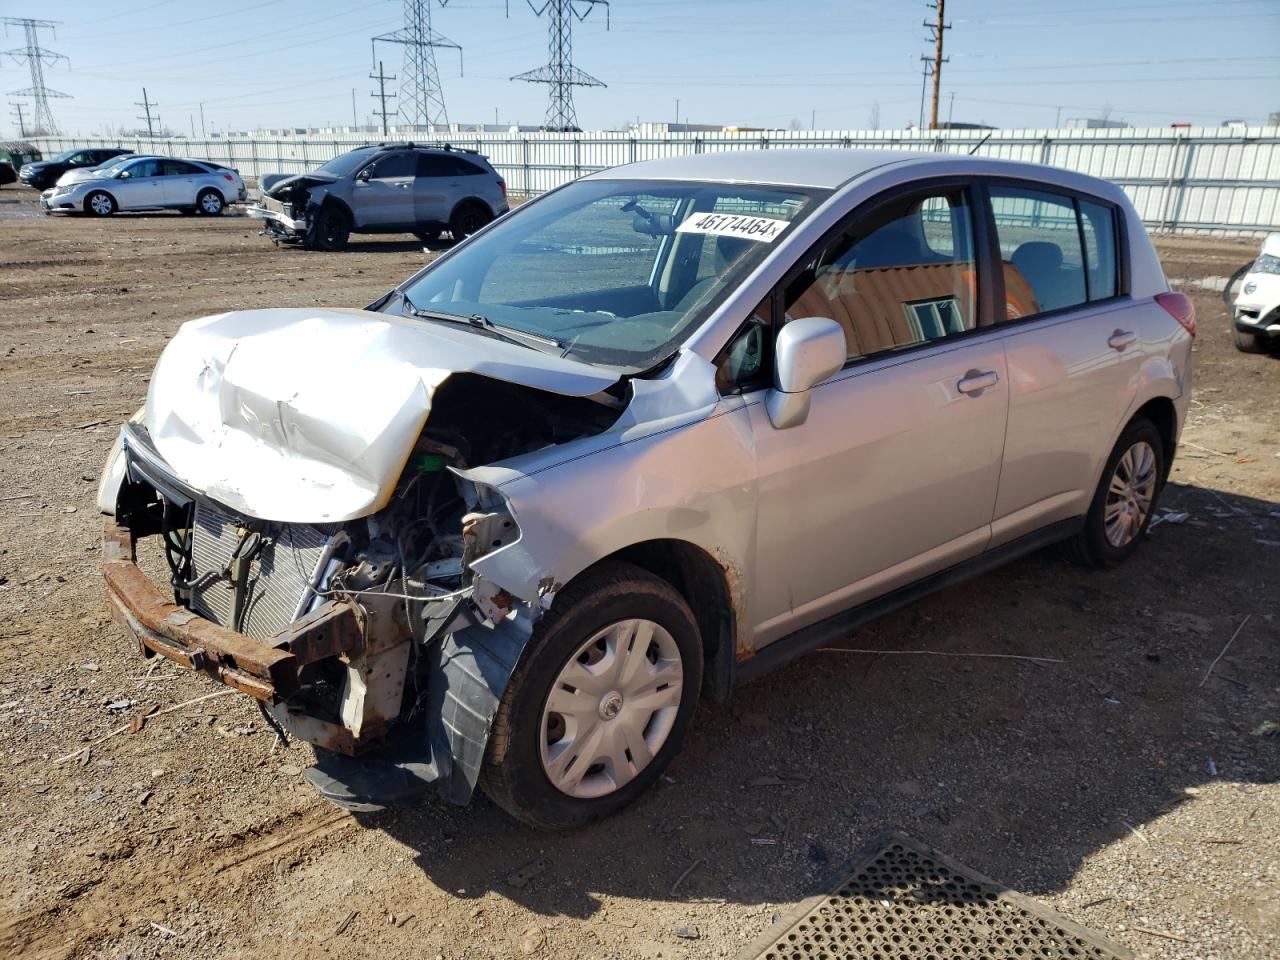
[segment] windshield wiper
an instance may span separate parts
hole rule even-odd
[[[499,339],[518,345],[545,352],[544,347],[549,347],[558,352],[564,349],[564,343],[554,338],[533,333],[512,326],[498,324],[482,314],[462,315],[432,310],[425,310],[415,305],[406,293],[401,292],[400,296],[405,306],[414,317],[467,325],[482,330]]]

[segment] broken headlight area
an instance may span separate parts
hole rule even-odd
[[[122,432],[125,468],[107,538],[105,572],[115,610],[149,656],[157,653],[213,676],[257,698],[294,735],[338,756],[322,756],[321,792],[345,806],[380,805],[373,797],[396,793],[384,783],[388,770],[401,783],[404,764],[416,765],[415,781],[440,783],[450,798],[465,802],[475,784],[492,714],[542,607],[519,601],[500,586],[473,574],[470,564],[520,539],[517,519],[497,492],[460,476],[469,467],[496,462],[607,428],[618,411],[596,400],[569,398],[458,373],[437,389],[429,418],[385,507],[368,516],[338,523],[284,523],[243,516],[187,487],[160,456],[142,423],[130,422]],[[143,586],[135,558],[139,541],[151,547],[150,583]]]

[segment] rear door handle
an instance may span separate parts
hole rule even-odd
[[[994,371],[979,371],[975,369],[967,372],[964,377],[956,383],[958,391],[967,395],[978,395],[984,390],[997,384],[999,380],[998,374]]]
[[[1116,330],[1108,340],[1109,347],[1118,350],[1122,350],[1126,347],[1136,342],[1137,336],[1136,332],[1128,331]]]

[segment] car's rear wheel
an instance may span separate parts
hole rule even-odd
[[[1266,345],[1262,337],[1257,334],[1241,330],[1233,325],[1233,335],[1235,346],[1239,351],[1252,354],[1258,354],[1266,352]]]
[[[103,191],[94,191],[85,199],[85,212],[95,216],[108,216],[116,212],[117,208],[116,203],[111,195]]]
[[[201,215],[216,216],[222,214],[225,204],[223,197],[217,190],[207,189],[200,192],[197,197],[197,210]]]
[[[313,246],[317,249],[328,251],[340,251],[347,245],[350,233],[350,221],[344,211],[337,207],[322,207],[316,214],[313,226]]]
[[[462,203],[455,211],[450,219],[450,231],[455,240],[460,241],[481,229],[493,219],[491,212],[481,204],[474,201]]]
[[[639,568],[623,563],[608,563],[562,592],[540,623],[505,692],[492,731],[481,781],[486,794],[516,818],[543,829],[568,828],[607,816],[632,802],[657,779],[679,749],[695,708],[701,680],[702,651],[696,622],[686,602],[668,583]]]
[[[1112,566],[1128,558],[1137,548],[1150,522],[1165,476],[1166,455],[1160,433],[1150,421],[1138,416],[1125,428],[1108,458],[1082,530],[1062,546],[1068,559],[1084,565],[1100,567]]]

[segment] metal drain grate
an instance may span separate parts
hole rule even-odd
[[[1025,896],[1015,893],[903,835],[894,833],[878,842],[833,892],[806,900],[738,955],[738,960],[958,960],[1132,960],[1132,953]]]

